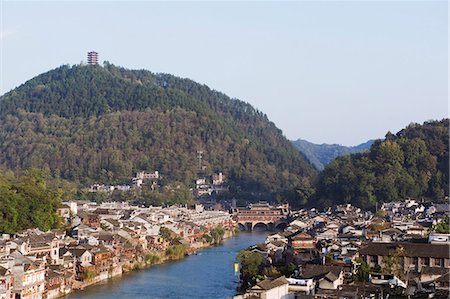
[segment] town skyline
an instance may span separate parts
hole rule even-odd
[[[58,299],[189,298],[201,299],[388,298],[450,298],[449,112],[448,101],[448,1],[404,1],[272,1],[91,1],[0,0],[0,299]]]

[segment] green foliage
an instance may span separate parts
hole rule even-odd
[[[291,197],[287,196],[285,197],[286,199],[292,207],[297,208],[306,205],[315,194],[316,191],[314,187],[308,178],[303,178],[297,186],[296,185],[295,192],[296,192],[295,196]]]
[[[97,182],[112,184],[127,182],[135,171],[145,169],[158,169],[167,182],[180,182],[187,187],[198,174],[198,165],[195,157],[197,150],[203,150],[206,173],[220,170],[228,176],[232,196],[248,199],[259,197],[267,199],[298,185],[302,177],[314,175],[314,170],[266,116],[247,103],[234,99],[187,79],[182,79],[169,75],[120,68],[109,64],[103,66],[63,66],[34,78],[0,98],[0,164],[12,169],[25,169],[36,167],[48,170],[52,177],[65,179],[85,186]],[[150,194],[147,201],[151,203],[165,201],[159,194]],[[182,194],[176,192],[171,201],[186,201]]]
[[[447,216],[444,221],[438,222],[435,226],[434,224],[433,230],[434,232],[439,233],[446,234],[450,234],[449,218]]]
[[[393,274],[401,279],[403,279],[405,275],[403,267],[403,264],[405,255],[404,248],[402,247],[397,247],[394,251],[390,252],[388,256],[384,259],[383,260],[383,264],[382,271],[385,273]]]
[[[185,245],[179,244],[181,245],[172,245],[167,248],[165,252],[166,255],[169,259],[176,260],[183,258],[186,254],[187,252],[187,248]]]
[[[208,234],[206,234],[202,236],[203,241],[207,243],[212,243],[214,241],[212,237]]]
[[[202,236],[203,241],[207,243],[214,244],[220,244],[220,243],[223,239],[225,232],[224,226],[220,225],[210,230],[209,234],[206,234]]]
[[[382,271],[382,269],[380,265],[378,264],[376,264],[374,268],[371,268],[371,272],[377,273],[381,273]]]
[[[163,226],[162,226],[159,231],[159,235],[165,240],[169,242],[170,242],[174,239],[173,238],[174,233],[169,229]]]
[[[96,271],[91,270],[87,270],[84,274],[84,280],[89,281],[93,280],[96,276],[97,275]]]
[[[160,256],[155,252],[150,252],[145,255],[145,261],[147,265],[152,265],[156,264],[160,262]]]
[[[0,233],[12,233],[29,228],[38,228],[46,232],[58,224],[58,217],[55,210],[61,205],[61,196],[62,192],[58,189],[48,186],[45,178],[45,174],[36,170],[31,170],[23,175],[15,175],[11,172],[3,170],[0,173]]]
[[[262,255],[256,252],[246,251],[248,250],[243,250],[238,254],[237,259],[241,266],[242,281],[244,286],[248,285],[252,285],[256,283],[260,269],[261,264],[262,266],[263,259]]]
[[[210,231],[210,236],[211,236],[214,243],[215,244],[219,244],[223,239],[225,231],[222,225],[219,225]]]
[[[374,143],[368,153],[350,155],[338,158],[329,164],[320,175],[318,179],[316,195],[319,204],[326,206],[332,203],[338,204],[351,203],[363,208],[374,208],[376,202],[383,202],[403,199],[409,197],[418,198],[425,197],[442,200],[444,196],[448,196],[448,181],[449,175],[448,160],[449,152],[448,141],[449,119],[427,122],[422,125],[412,124],[395,135],[388,134],[383,142],[379,140]]]
[[[287,277],[290,277],[294,272],[297,268],[297,266],[293,263],[291,262],[286,265],[279,268],[279,272],[283,275]]]
[[[185,186],[180,183],[176,183],[172,185],[167,185],[162,188],[162,190],[152,190],[149,188],[144,186],[141,193],[136,195],[132,203],[147,206],[155,206],[186,205],[190,205],[194,203],[193,198],[192,192]],[[124,194],[125,197],[130,198],[129,194]]]
[[[133,266],[132,264],[132,269],[135,270],[143,270],[145,268],[146,264],[143,262],[134,262]]]
[[[171,230],[163,226],[160,229],[159,234],[163,239],[169,242],[170,242],[171,245],[173,245],[177,244],[180,239],[181,241],[181,237],[175,233]]]
[[[359,258],[356,260],[357,266],[356,273],[353,278],[356,281],[364,282],[368,281],[369,278],[370,268],[369,266],[363,259]]]

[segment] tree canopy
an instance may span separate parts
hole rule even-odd
[[[369,152],[358,154],[354,154],[338,158],[329,164],[320,175],[317,181],[315,198],[324,206],[334,203],[338,204],[351,203],[364,208],[373,208],[376,202],[385,202],[408,198],[427,198],[442,200],[448,195],[449,167],[449,119],[426,122],[422,125],[412,124],[396,134],[387,133],[385,140],[378,140],[372,146]]]
[[[106,63],[104,67],[98,66],[63,66],[33,78],[0,98],[0,164],[10,169],[28,169],[34,167],[46,169],[54,178],[61,178],[86,186],[95,182],[113,183],[124,183],[138,170],[158,170],[168,182],[181,182],[188,186],[199,173],[197,151],[202,150],[204,170],[200,174],[222,171],[228,176],[231,192],[249,191],[250,196],[261,194],[267,198],[274,198],[278,194],[299,184],[303,177],[314,176],[315,170],[265,115],[247,103],[227,96],[195,82],[166,74],[156,74],[143,70],[129,70]]]
[[[48,231],[58,225],[59,219],[56,213],[57,208],[61,205],[61,198],[62,192],[57,188],[49,187],[42,172],[35,170],[31,170],[22,175],[14,175],[11,171],[3,170],[0,173],[0,233],[14,233],[18,231],[30,228],[38,228],[44,231]]]

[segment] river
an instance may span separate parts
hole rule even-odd
[[[263,242],[268,233],[262,232],[247,233],[243,232],[234,237],[226,240],[221,245],[199,251],[197,255],[190,256],[182,260],[154,266],[144,270],[140,270],[125,274],[121,277],[112,279],[89,287],[82,291],[78,291],[67,296],[66,299],[84,299],[149,298],[155,299],[164,298],[174,298],[217,299],[233,298],[237,284],[237,277],[234,272],[234,263],[238,252],[254,244]]]

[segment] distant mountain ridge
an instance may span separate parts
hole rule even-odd
[[[337,144],[315,144],[303,139],[299,139],[290,142],[301,152],[305,155],[308,160],[320,171],[324,169],[331,161],[340,156],[346,155],[348,154],[359,153],[369,149],[375,140],[370,140],[355,146],[345,146]]]

